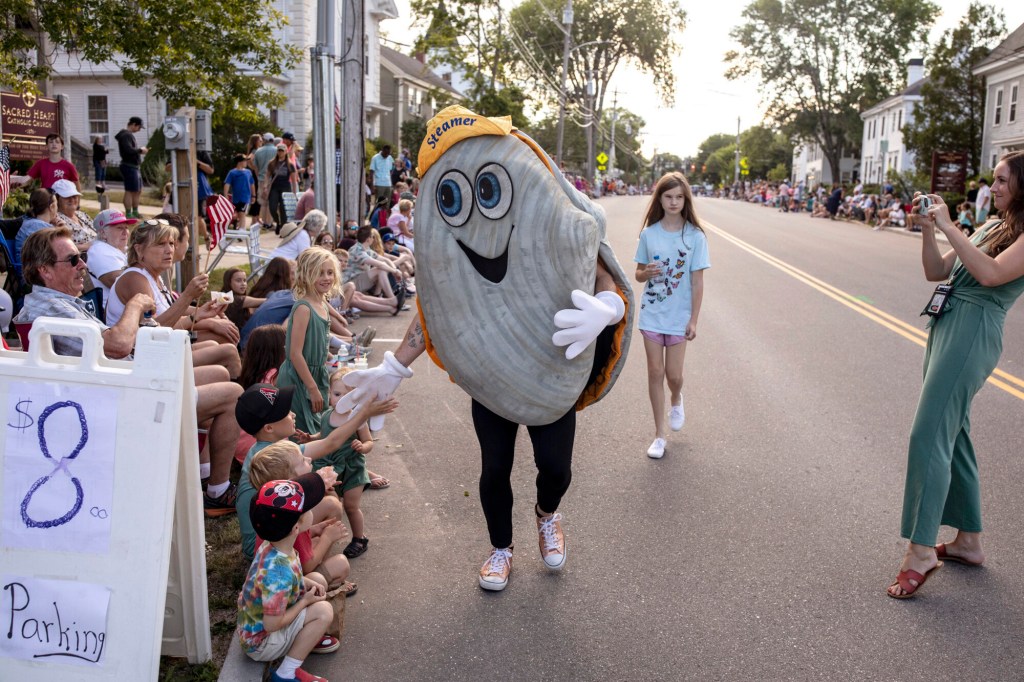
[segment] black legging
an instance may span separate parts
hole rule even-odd
[[[281,228],[288,220],[284,202],[282,197],[283,193],[289,191],[291,188],[279,188],[272,185],[269,191],[268,202],[271,216],[276,225],[276,230],[279,235]]]
[[[513,466],[516,436],[519,425],[492,412],[474,399],[472,405],[472,417],[481,449],[482,469],[479,487],[481,502],[487,523],[492,546],[504,549],[512,544],[512,515],[513,497],[510,478]],[[537,468],[537,504],[545,513],[555,513],[571,481],[571,464],[574,442],[576,418],[574,407],[552,424],[527,427],[534,449],[534,457]]]

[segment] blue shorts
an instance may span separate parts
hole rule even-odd
[[[125,192],[138,192],[142,191],[142,180],[140,170],[138,167],[120,164],[120,169],[124,185]]]

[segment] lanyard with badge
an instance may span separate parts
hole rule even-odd
[[[933,293],[929,302],[921,313],[921,315],[927,315],[933,318],[939,318],[946,310],[948,302],[954,291],[953,282],[965,268],[964,262],[960,261],[957,266],[953,268],[946,282],[937,286]],[[1001,222],[982,233],[987,236],[990,231],[1002,223]]]

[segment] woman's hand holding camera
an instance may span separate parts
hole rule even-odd
[[[914,200],[916,219],[917,224],[922,227],[934,227],[947,234],[950,230],[960,230],[954,224],[951,219],[948,208],[940,196],[933,194],[919,194]]]

